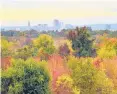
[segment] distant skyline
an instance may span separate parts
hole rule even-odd
[[[1,25],[4,26],[20,26],[24,25],[26,26],[29,20],[31,23],[31,25],[35,25],[45,23],[52,25],[52,21],[55,19],[57,19],[65,23],[66,24],[80,25],[91,24],[108,24],[117,23],[117,1],[112,0],[104,1],[98,0],[100,1],[82,0],[84,1],[78,0],[67,0],[69,1],[63,0],[64,1],[60,0],[61,1],[55,0],[43,0],[45,1],[39,0],[1,0],[2,3],[0,7],[1,14],[0,15]]]

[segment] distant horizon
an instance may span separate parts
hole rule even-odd
[[[66,25],[70,23],[64,23],[64,26],[62,23],[62,27],[61,25],[60,29],[65,29],[72,28],[72,29],[76,27],[76,26],[80,27],[84,26],[91,27],[92,30],[104,30],[109,27],[106,26],[109,25],[110,25],[110,30],[117,30],[117,23],[100,23],[88,24],[84,24],[80,25],[82,24],[72,25],[74,24]],[[28,21],[26,25],[22,25],[8,26],[1,26],[1,31],[2,29],[7,30],[22,30],[20,31],[28,30],[29,28],[28,23]],[[55,27],[54,24],[52,25],[47,24],[48,23],[44,23],[41,25],[46,24],[48,25],[48,27],[42,29],[41,27],[42,31],[43,29],[47,31],[50,30],[54,30]],[[32,24],[30,25],[30,29],[36,30],[39,31],[37,30],[41,30],[38,28],[41,28],[37,25],[42,23],[38,23],[36,24]],[[69,27],[70,26],[72,27]]]
[[[67,23],[66,21],[66,23],[62,21],[64,25],[66,24],[70,24],[74,26],[78,26],[76,25],[81,26],[85,25],[83,26],[87,25],[91,25],[104,24],[117,24],[117,22],[111,22],[105,23],[107,22],[103,23],[85,23],[87,24],[83,23],[85,24],[81,23],[83,24],[77,24],[75,21],[76,24],[71,23]],[[1,24],[1,27],[13,27],[24,26],[28,26],[28,21],[22,24],[18,24],[12,25],[11,24],[9,25],[5,25]],[[37,26],[39,24],[47,24],[49,26],[53,26],[53,22],[52,21],[50,22],[45,22],[45,21],[40,23],[36,22],[32,22],[30,21],[31,26]],[[59,19],[59,21],[60,21],[60,20]]]

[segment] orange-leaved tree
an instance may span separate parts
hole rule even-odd
[[[52,89],[54,90],[56,86],[56,84],[55,84],[58,77],[64,74],[68,74],[69,72],[64,62],[64,60],[61,56],[57,54],[54,54],[50,56],[48,62],[48,66],[51,73],[52,79]]]

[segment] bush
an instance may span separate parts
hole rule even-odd
[[[47,70],[46,66],[46,62],[43,61],[38,63],[34,62],[33,59],[29,59],[25,61],[21,59],[17,59],[19,60],[12,60],[12,66],[10,67],[6,70],[2,71],[1,79],[2,83],[1,84],[2,94],[49,94],[50,92],[49,85],[50,77]]]
[[[103,94],[112,94],[113,85],[110,79],[108,79],[104,72],[99,70],[93,66],[92,62],[91,64],[92,60],[91,58],[80,58],[78,59],[74,57],[70,57],[70,59],[68,61],[68,65],[72,72],[72,76],[75,86],[80,89],[81,94],[98,94],[96,93]]]

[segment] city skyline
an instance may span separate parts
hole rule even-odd
[[[60,31],[63,29],[72,29],[78,26],[78,27],[82,27],[85,26],[92,29],[93,30],[117,30],[117,23],[113,24],[95,24],[81,25],[75,25],[68,23],[67,24],[57,19],[54,19],[53,22],[50,23],[53,25],[50,25],[46,23],[41,23],[43,24],[40,23],[33,25],[32,24],[30,21],[27,21],[27,24],[23,26],[24,25],[20,26],[2,26],[1,29],[4,30],[17,30],[15,31],[19,30],[17,31],[22,30],[20,31],[30,30],[45,31],[51,31],[52,30],[57,31],[55,30]]]

